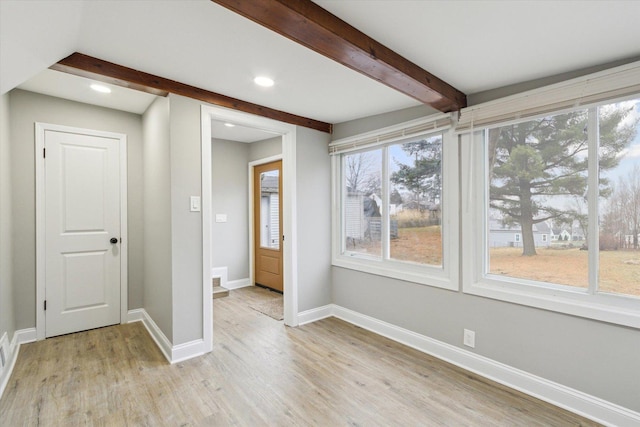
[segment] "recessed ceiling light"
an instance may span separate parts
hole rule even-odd
[[[235,127],[235,124],[229,123],[228,123],[223,124],[227,127]]]
[[[90,87],[95,91],[103,93],[111,93],[111,89],[110,88],[103,85],[97,84],[91,84]]]
[[[254,83],[260,86],[265,87],[270,87],[274,85],[274,83],[273,79],[263,76],[259,76],[254,79]]]

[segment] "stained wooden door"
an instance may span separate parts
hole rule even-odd
[[[95,135],[88,133],[45,130],[45,238],[46,336],[48,337],[120,323],[120,271],[121,267],[120,246],[120,150],[119,139]]]
[[[283,263],[282,204],[282,161],[277,161],[271,163],[260,165],[254,167],[254,195],[254,237],[255,283],[282,292],[283,288],[283,276],[282,267]]]

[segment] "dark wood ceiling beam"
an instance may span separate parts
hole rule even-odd
[[[196,87],[126,67],[76,52],[53,65],[50,68],[55,70],[93,79],[120,86],[126,87],[161,96],[172,93],[216,105],[268,118],[287,123],[314,129],[328,133],[333,132],[331,124],[292,114],[237,99]]]
[[[456,111],[467,106],[465,94],[378,42],[309,0],[262,0],[258,1],[236,0],[211,0],[216,3],[350,68],[443,112]]]

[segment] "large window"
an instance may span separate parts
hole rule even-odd
[[[487,217],[488,273],[498,275],[586,288],[588,284],[588,254],[584,237],[587,233],[588,219],[586,204],[588,180],[588,110],[579,110],[568,113],[553,115],[510,125],[491,128],[486,131],[488,202]],[[553,244],[542,238],[548,233],[559,237]],[[515,242],[507,239],[516,231]]]
[[[342,190],[343,194],[344,228],[343,238],[345,251],[354,254],[366,254],[379,259],[382,255],[382,165],[383,149],[376,149],[367,151],[344,155],[342,159],[344,182]]]
[[[382,247],[389,248],[386,257],[393,260],[440,266],[442,262],[441,206],[442,176],[441,164],[442,154],[442,134],[396,144],[392,144],[381,148],[342,155],[344,230],[344,253],[368,255],[380,259],[385,255]],[[383,160],[387,165],[383,175]]]
[[[441,287],[453,288],[459,286],[450,279],[457,269],[456,245],[453,239],[457,239],[457,176],[457,147],[449,129],[418,134],[408,137],[395,137],[354,149],[348,142],[333,142],[348,149],[334,154],[334,201],[337,211],[334,217],[334,265],[340,266]],[[443,165],[448,161],[448,169]]]
[[[460,114],[441,114],[332,142],[332,265],[453,290],[474,295],[640,328],[640,61],[598,73],[462,109]]]
[[[640,98],[629,101],[606,105],[599,108],[600,141],[599,152],[600,179],[598,215],[599,227],[599,264],[598,291],[640,297]]]
[[[595,270],[592,274],[592,288],[601,292],[611,292],[640,297],[640,247],[638,239],[640,229],[640,98],[629,101],[577,110],[513,124],[487,129],[486,134],[488,199],[487,214],[488,274],[518,278],[588,289],[590,285],[590,269]],[[598,211],[596,224],[598,235],[590,239],[589,210]],[[598,189],[598,196],[589,201],[589,185]],[[506,237],[517,230],[515,241],[511,242]],[[558,237],[551,243],[546,238],[546,233]],[[598,257],[590,260],[589,252],[598,252]],[[589,162],[597,163],[590,169]]]
[[[469,213],[462,239],[470,244],[470,250],[463,248],[463,257],[471,257],[466,268],[465,291],[481,295],[632,325],[638,325],[640,302],[640,96],[618,102],[602,102],[588,106],[484,127],[462,137],[467,150],[470,173],[463,199],[467,197]]]

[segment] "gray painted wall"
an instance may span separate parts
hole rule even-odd
[[[415,107],[394,111],[388,113],[371,116],[355,120],[342,124],[334,125],[333,132],[330,139],[335,140],[379,129],[385,127],[419,118],[438,113],[438,111],[425,105],[421,105]]]
[[[169,340],[173,336],[172,298],[171,203],[170,146],[169,118],[170,112],[169,98],[157,98],[142,116],[143,134],[143,172],[144,236],[144,300],[143,307]]]
[[[172,94],[169,98],[170,102],[171,221],[173,314],[173,346],[203,338],[202,307],[202,212],[190,212],[190,196],[201,196],[201,102]]]
[[[142,130],[141,117],[135,114],[108,109],[14,89],[10,95],[12,212],[13,218],[13,265],[15,328],[20,329],[35,327],[35,177],[34,160],[35,122],[40,122],[128,134],[128,173],[129,177],[128,196],[129,263],[129,309],[142,307],[143,266],[142,261]]]
[[[331,227],[330,158],[328,152],[329,134],[305,128],[297,127],[296,159],[297,235],[298,279],[298,311],[303,311],[323,306],[331,302]]]
[[[249,279],[248,181],[248,161],[250,144],[216,139],[212,139],[212,190],[213,214],[227,214],[227,223],[212,223],[212,267],[228,267],[228,280]]]
[[[277,155],[282,154],[282,139],[281,135],[276,137],[260,141],[249,144],[249,161],[254,161],[259,160],[273,156]]]
[[[12,259],[12,243],[11,170],[10,141],[9,94],[3,94],[0,98],[0,338],[5,332],[10,342],[15,331],[14,321],[13,300]]]
[[[462,344],[464,327],[476,332],[476,347],[471,351],[508,365],[640,412],[640,371],[637,359],[640,352],[640,333],[634,329],[519,305],[426,286],[332,266],[332,302],[338,305],[467,350]],[[379,118],[368,118],[334,125],[334,138],[340,138],[357,134],[377,123],[391,124]],[[398,122],[406,120],[397,114]]]

